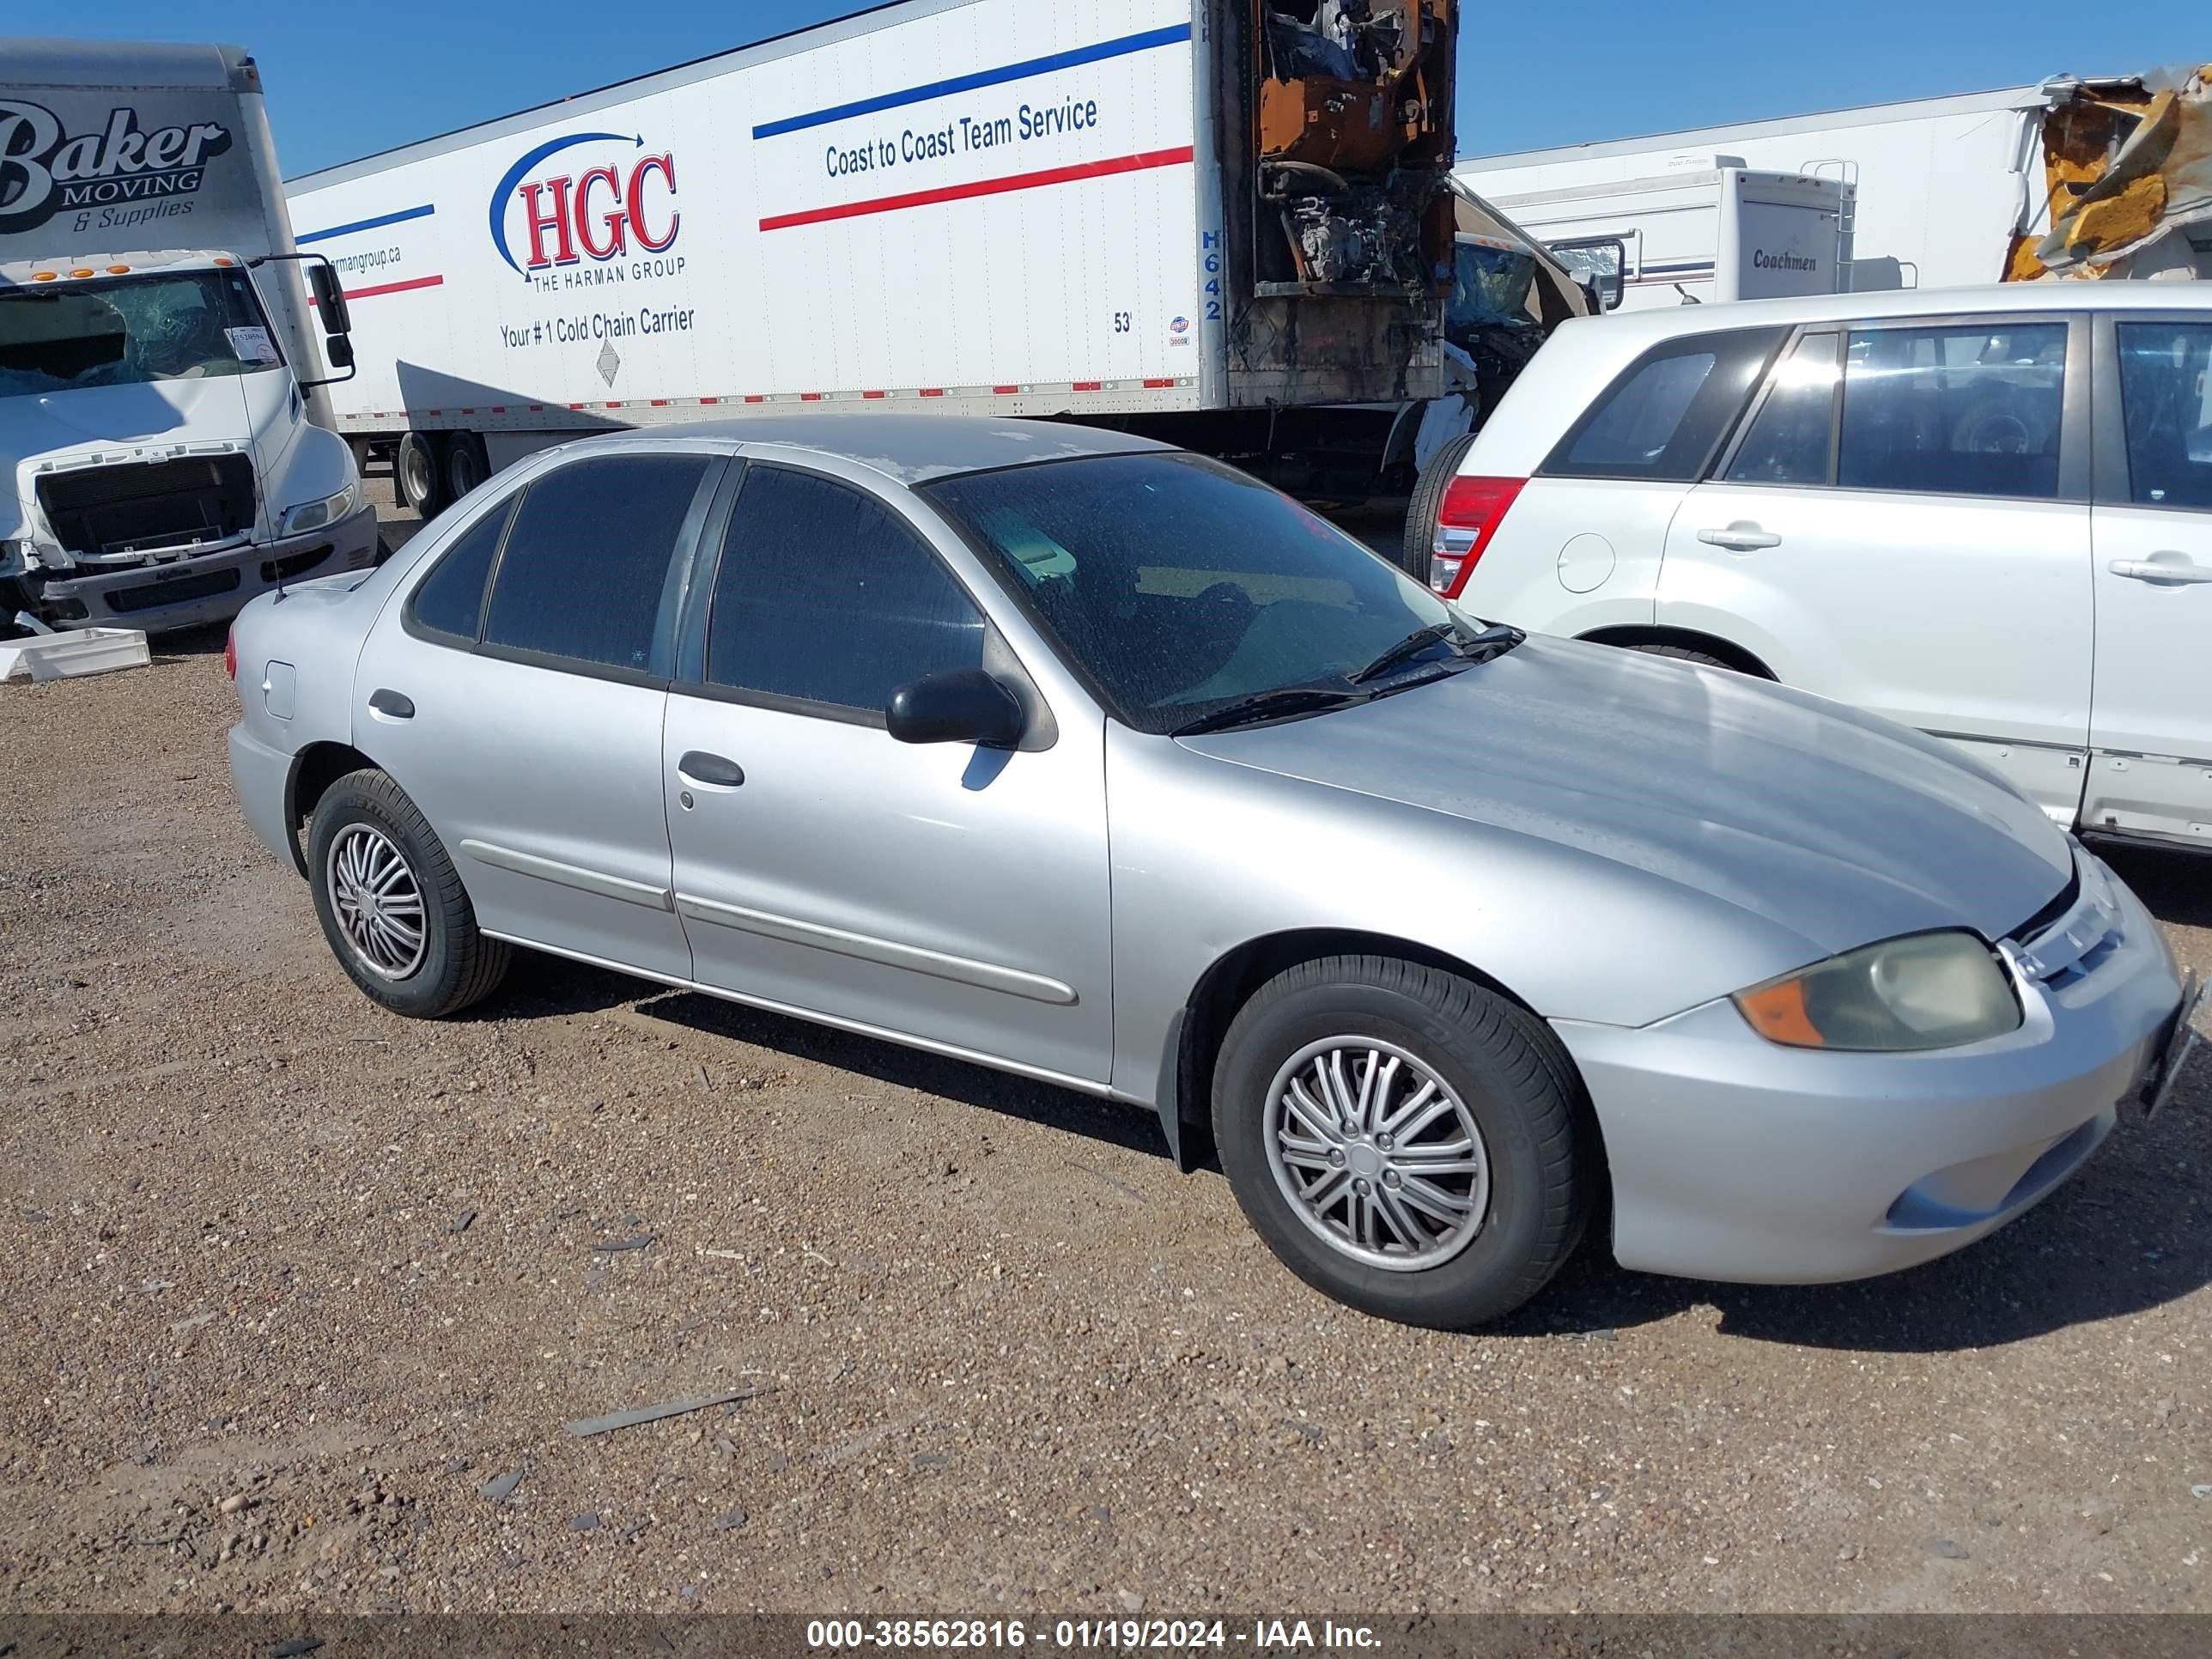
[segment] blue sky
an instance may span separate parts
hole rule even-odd
[[[1844,7],[1806,0],[1765,5],[1703,0],[1463,0],[1459,144],[1462,155],[1579,142],[2037,81],[2052,73],[2132,74],[2161,64],[2212,61],[2212,9],[2201,0],[2132,0],[2097,9],[2073,0],[1855,0]],[[296,174],[859,9],[858,0],[665,0],[610,7],[604,0],[392,0],[347,7],[282,0],[102,0],[65,15],[69,33],[115,39],[221,40],[248,46],[262,61],[281,161]]]

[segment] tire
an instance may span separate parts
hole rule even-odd
[[[489,472],[483,441],[473,432],[457,432],[449,436],[446,444],[444,475],[447,501],[458,501],[486,480]]]
[[[443,1018],[477,1002],[498,986],[510,964],[510,946],[480,933],[468,896],[442,845],[408,796],[382,771],[363,769],[342,776],[320,797],[310,827],[307,863],[315,907],[327,943],[350,978],[370,998],[393,1012],[420,1019]],[[356,941],[339,921],[339,903],[333,891],[337,866],[349,850],[374,851],[379,844],[401,859],[406,869],[394,890],[403,895],[410,882],[418,898],[422,939],[408,961],[391,949],[391,936],[372,939],[368,949]],[[394,919],[404,922],[407,912],[398,909]]]
[[[1419,473],[1408,506],[1399,563],[1406,572],[1425,585],[1428,582],[1434,538],[1443,495],[1478,435],[1470,432],[1451,439],[1437,449]]]
[[[1217,1152],[1242,1208],[1264,1241],[1295,1273],[1322,1292],[1365,1312],[1407,1324],[1464,1331],[1501,1319],[1537,1295],[1574,1251],[1591,1209],[1597,1151],[1577,1114],[1581,1087],[1565,1052],[1543,1023],[1509,1000],[1459,976],[1396,958],[1350,955],[1294,966],[1263,986],[1233,1019],[1217,1062],[1212,1109]],[[1440,1124],[1418,1129],[1419,1110],[1401,1120],[1417,1137],[1390,1153],[1411,1170],[1423,1143],[1434,1152],[1437,1137],[1475,1142],[1480,1174],[1435,1176],[1425,1191],[1466,1182],[1469,1220],[1431,1243],[1429,1266],[1408,1265],[1409,1251],[1384,1249],[1363,1259],[1342,1236],[1350,1212],[1330,1200],[1318,1221],[1285,1188],[1307,1176],[1276,1166],[1271,1097],[1285,1073],[1307,1085],[1313,1050],[1342,1044],[1355,1051],[1348,1074],[1356,1087],[1364,1045],[1402,1061],[1389,1088],[1401,1104],[1420,1067],[1451,1097]],[[1364,1144],[1316,1136],[1307,1144],[1331,1147],[1344,1182],[1382,1156],[1371,1121]],[[1406,1204],[1412,1173],[1392,1183],[1401,1212],[1418,1224],[1446,1231]],[[1370,1185],[1376,1203],[1397,1170],[1386,1166]],[[1331,1172],[1315,1166],[1316,1185]]]
[[[1735,665],[1717,656],[1689,647],[1659,642],[1644,642],[1629,645],[1626,648],[1640,653],[1670,659],[1699,665],[1735,671]]]
[[[402,436],[396,448],[393,462],[395,495],[399,502],[427,522],[446,506],[444,468],[439,443],[428,434],[411,430]]]

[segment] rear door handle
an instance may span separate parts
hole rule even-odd
[[[2154,559],[2143,561],[2114,560],[2107,567],[2112,574],[2122,577],[2156,583],[2183,584],[2212,584],[2212,568],[2197,565],[2185,559],[2172,562],[2163,562]]]
[[[410,698],[391,689],[379,689],[368,697],[368,707],[372,713],[390,720],[404,720],[412,719],[416,710]]]
[[[684,752],[677,764],[680,778],[695,786],[711,788],[733,789],[744,784],[745,777],[743,769],[734,762],[714,754],[695,750]]]
[[[1765,532],[1754,523],[1740,521],[1723,528],[1708,528],[1698,531],[1696,535],[1700,542],[1733,550],[1746,551],[1774,547],[1780,544],[1782,539],[1778,535]]]

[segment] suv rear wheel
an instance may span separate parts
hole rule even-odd
[[[1425,585],[1429,579],[1434,540],[1443,496],[1478,436],[1470,432],[1451,439],[1437,449],[1420,472],[1408,506],[1399,563],[1407,573]]]
[[[1323,1293],[1381,1317],[1438,1328],[1468,1329],[1503,1318],[1538,1293],[1572,1253],[1589,1213],[1594,1150],[1579,1144],[1572,1066],[1547,1026],[1510,1000],[1462,977],[1396,958],[1354,955],[1292,967],[1261,988],[1232,1021],[1216,1066],[1212,1119],[1221,1162],[1246,1216],[1285,1264]]]

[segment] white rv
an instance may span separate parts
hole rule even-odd
[[[1673,264],[1723,258],[1717,236],[1701,234],[1694,257],[1674,248],[1690,196],[1685,183],[1726,169],[1813,177],[1844,187],[1848,267],[1835,287],[1862,291],[1969,285],[2052,275],[2212,276],[2212,99],[2201,70],[2194,76],[2086,81],[2064,76],[2032,86],[1463,160],[1456,174],[1540,236],[1620,237],[1633,268],[1629,294],[1656,291],[1660,303],[1674,303]],[[2131,186],[2163,204],[2146,218],[2109,212],[2112,200]],[[1686,297],[1712,297],[1687,282]]]
[[[236,46],[94,44],[0,39],[0,631],[21,611],[53,629],[118,624],[149,631],[222,619],[264,590],[289,579],[369,564],[378,544],[374,510],[362,503],[353,454],[331,428],[324,361],[349,365],[344,304],[326,263],[310,274],[321,305],[319,327],[288,222],[255,62]]]

